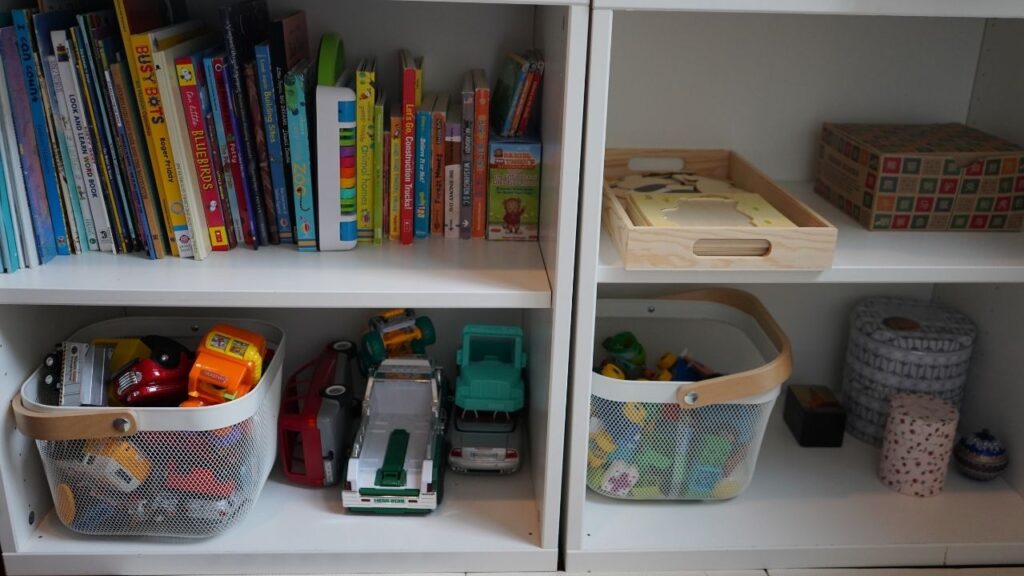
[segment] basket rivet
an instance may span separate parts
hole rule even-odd
[[[122,433],[128,432],[131,428],[131,423],[127,419],[123,418],[116,418],[113,423],[113,427],[118,431]]]
[[[696,392],[688,392],[684,397],[684,402],[688,405],[692,405],[696,404],[699,399],[699,394]]]
[[[647,309],[648,313],[652,313],[652,314],[656,312],[656,307],[654,306],[649,306]]]

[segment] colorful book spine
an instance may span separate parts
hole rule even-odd
[[[490,89],[482,69],[475,69],[473,73],[475,98],[475,109],[473,151],[472,210],[472,238],[483,238],[485,235],[487,218],[488,156]]]
[[[240,124],[234,109],[234,98],[230,97],[232,87],[230,75],[227,70],[227,64],[221,57],[214,60],[214,76],[213,80],[222,115],[222,121],[226,136],[228,156],[223,160],[230,167],[241,219],[245,233],[245,244],[256,249],[260,243],[258,216],[256,209],[259,199],[252,187],[251,173],[246,166],[247,160],[242,152],[242,142],[239,134]]]
[[[146,129],[152,171],[157,182],[162,210],[169,239],[173,235],[172,252],[183,258],[193,258],[194,254],[172,150],[169,131],[164,113],[163,97],[156,79],[156,67],[153,62],[154,48],[154,37],[152,33],[144,33],[131,36],[133,63],[140,92],[141,111]]]
[[[386,96],[382,89],[378,92],[374,108],[373,161],[374,166],[373,183],[374,190],[373,211],[373,239],[375,244],[382,243],[384,236],[384,223],[387,217],[387,204],[385,200],[385,191],[387,187],[387,179],[390,141],[387,137],[388,132],[385,126],[385,118]]]
[[[445,147],[446,119],[449,100],[447,94],[439,94],[434,104],[432,113],[431,150],[430,232],[431,236],[443,236],[444,230],[444,199],[445,161]]]
[[[284,82],[285,97],[287,108],[289,138],[291,147],[291,167],[296,239],[299,251],[313,252],[317,250],[317,231],[314,207],[315,191],[313,183],[313,171],[310,146],[309,118],[307,104],[312,71],[309,60],[304,60],[288,73]]]
[[[460,106],[452,102],[446,120],[444,151],[445,166],[444,175],[444,238],[459,238],[460,232],[460,214],[462,179],[463,168],[462,163],[462,139],[463,127]]]
[[[416,110],[422,98],[421,92],[422,80],[419,63],[411,57],[407,51],[403,50],[400,55],[402,64],[402,179],[400,233],[401,244],[411,244],[414,236],[414,198],[416,147]]]
[[[23,184],[19,191],[20,174],[21,169],[16,148],[15,131],[13,127],[13,118],[7,93],[6,73],[3,64],[2,54],[0,54],[0,168],[0,178],[6,185],[0,201],[6,204],[11,223],[5,227],[5,233],[8,237],[9,267],[12,272],[29,264],[24,257],[17,203],[18,196],[23,193]],[[9,25],[9,21],[2,24]]]
[[[56,165],[54,160],[49,131],[49,124],[43,101],[43,92],[40,82],[40,71],[34,47],[31,17],[31,10],[13,10],[12,15],[17,41],[17,48],[25,84],[37,147],[38,160],[42,174],[45,211],[34,208],[50,221],[50,225],[42,235],[52,235],[55,254],[70,255],[70,246],[56,174]],[[42,256],[47,247],[40,246]]]
[[[374,110],[376,103],[376,67],[375,60],[371,58],[360,63],[356,71],[355,79],[357,126],[356,170],[357,186],[358,237],[360,242],[369,242],[373,240],[374,234],[374,176],[375,172],[374,153],[374,141],[375,121]]]
[[[524,106],[522,117],[516,130],[516,135],[519,136],[525,135],[531,128],[531,122],[534,117],[543,77],[544,67],[544,62],[539,51],[533,51],[531,54],[531,82]]]
[[[13,104],[13,87],[9,93],[8,77],[13,82],[21,76],[16,72],[8,76],[5,62],[13,62],[12,58],[16,55],[16,46],[13,30],[8,26],[0,30],[0,135],[3,139],[0,149],[4,155],[4,166],[17,232],[16,239],[18,252],[22,266],[28,268],[38,266],[40,262],[28,202],[24,168],[20,157],[18,136],[21,134],[14,121],[16,110]]]
[[[389,119],[390,140],[391,144],[390,157],[388,191],[388,238],[396,241],[400,239],[401,201],[402,188],[403,138],[402,118],[400,108],[397,104],[392,107],[392,112]]]
[[[127,132],[126,144],[132,161],[132,167],[137,179],[148,228],[156,258],[162,258],[170,252],[168,244],[157,186],[150,169],[149,158],[145,138],[145,132],[141,124],[139,112],[132,91],[130,73],[125,62],[121,61],[111,64],[109,71],[111,79],[111,86],[121,111],[121,117]]]
[[[255,50],[260,97],[260,109],[262,113],[263,127],[273,193],[273,200],[276,216],[276,225],[281,243],[294,243],[289,195],[285,175],[284,153],[282,141],[281,123],[278,116],[277,93],[275,85],[270,46],[266,42],[256,45]]]
[[[0,154],[0,257],[2,257],[3,271],[9,273],[16,272],[20,267],[20,256],[18,255],[14,214],[6,178],[6,163]]]
[[[302,62],[310,60],[309,37],[305,13],[300,10],[274,19],[271,23],[269,39],[278,110],[279,130],[281,142],[286,196],[290,196],[294,202],[294,187],[292,170],[291,135],[284,83],[289,72]],[[294,242],[299,243],[298,217],[293,208],[291,212]]]
[[[347,82],[340,80],[336,86],[316,86],[318,181],[318,213],[319,247],[320,251],[351,250],[358,245],[356,202],[356,99],[354,90],[346,86]]]
[[[275,245],[280,244],[281,241],[275,201],[275,196],[272,178],[260,103],[261,98],[255,61],[244,64],[243,74],[244,88],[243,92],[246,99],[246,105],[244,109],[249,115],[248,123],[256,156],[250,158],[257,168],[258,184],[257,189],[261,191],[256,204],[261,215],[260,219],[265,225],[267,233],[267,243]]]
[[[98,168],[92,138],[88,129],[88,120],[80,88],[75,71],[66,31],[56,30],[51,33],[57,59],[59,72],[65,97],[65,107],[74,137],[74,151],[81,174],[81,178],[86,197],[86,203],[91,214],[100,251],[110,252],[115,250],[115,244]]]
[[[432,178],[431,174],[432,160],[433,118],[433,106],[436,101],[436,97],[428,94],[424,99],[416,115],[416,146],[414,220],[414,233],[416,238],[427,238],[430,234],[430,219]]]
[[[460,211],[460,238],[469,239],[472,235],[472,207],[473,199],[472,194],[474,145],[475,131],[474,126],[476,113],[475,108],[475,95],[472,72],[467,72],[464,77],[462,92],[462,108],[463,130],[462,142],[463,146],[462,155],[463,172]]]
[[[234,244],[246,244],[246,238],[231,168],[229,161],[228,143],[217,85],[215,79],[215,64],[222,61],[219,56],[208,56],[203,59],[203,71],[204,79],[203,86],[206,91],[206,98],[209,104],[209,119],[207,125],[208,131],[213,130],[212,144],[216,154],[215,168],[218,172],[217,176],[222,197],[222,206],[231,223],[230,229],[234,237]]]
[[[212,249],[216,251],[226,251],[232,248],[222,207],[211,155],[211,140],[207,132],[205,107],[198,79],[199,75],[193,55],[176,58],[175,64],[181,103],[197,181]]]

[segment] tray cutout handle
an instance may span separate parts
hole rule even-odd
[[[20,393],[13,398],[11,403],[15,418],[16,427],[23,434],[36,440],[57,441],[97,439],[131,436],[139,431],[135,415],[129,410],[120,409],[88,410],[76,410],[59,413],[46,413],[29,410],[24,407]]]
[[[628,166],[629,170],[634,172],[649,173],[679,173],[685,171],[686,162],[684,158],[678,157],[653,157],[637,156],[629,159]]]
[[[699,239],[694,242],[692,249],[694,255],[698,257],[756,257],[761,258],[769,256],[772,250],[772,243],[766,239]]]
[[[778,387],[789,378],[792,372],[791,348],[788,338],[761,302],[751,294],[740,290],[718,288],[692,291],[664,298],[671,300],[709,301],[732,307],[752,317],[768,337],[778,352],[776,357],[756,369],[693,383],[681,384],[676,391],[676,399],[681,408],[688,410],[710,405],[731,403],[741,399],[759,396]]]

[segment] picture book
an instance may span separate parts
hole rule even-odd
[[[246,102],[246,111],[249,115],[249,124],[252,136],[255,155],[252,159],[256,165],[258,178],[259,200],[256,204],[262,211],[261,221],[265,224],[267,234],[266,239],[267,243],[276,245],[281,243],[280,231],[275,199],[275,193],[271,174],[269,158],[261,108],[261,101],[256,61],[245,63],[243,71],[244,95]]]
[[[5,220],[5,228],[4,232],[7,237],[8,265],[11,272],[28,266],[21,239],[21,222],[18,212],[18,196],[24,194],[20,163],[18,159],[12,113],[7,95],[7,88],[2,58],[0,58],[0,178],[5,183],[0,200]],[[10,25],[8,19],[0,18],[0,24]],[[11,147],[12,142],[16,148]]]
[[[447,110],[449,105],[449,99],[448,94],[438,94],[432,109],[431,146],[431,155],[430,220],[430,236],[443,236],[444,230],[444,197],[445,159],[445,142]]]
[[[474,170],[473,165],[475,130],[475,119],[476,115],[474,82],[472,70],[464,74],[461,94],[462,98],[462,110],[461,115],[463,123],[462,148],[462,160],[463,170],[460,209],[460,238],[469,239],[472,235],[472,186]]]
[[[4,271],[9,273],[17,271],[21,267],[17,236],[18,232],[16,227],[15,210],[12,203],[13,195],[9,189],[7,163],[4,153],[0,153],[0,256],[2,260]],[[0,106],[0,114],[6,114],[7,110]],[[7,146],[0,142],[0,147]]]
[[[9,25],[0,29],[0,136],[3,140],[0,149],[3,155],[5,176],[8,183],[8,193],[17,233],[15,239],[21,266],[27,268],[38,266],[40,262],[28,202],[24,168],[20,158],[18,134],[14,119],[15,109],[8,91],[9,87],[6,65],[9,61],[8,44],[12,47],[17,45],[13,40],[13,30]]]
[[[524,102],[522,115],[518,120],[515,132],[516,136],[522,136],[534,131],[534,125],[536,121],[539,98],[545,65],[541,52],[537,50],[528,51],[531,67],[528,92]]]
[[[278,115],[278,130],[282,151],[282,161],[286,202],[292,199],[294,187],[291,163],[291,137],[288,123],[289,117],[285,95],[284,83],[286,75],[297,66],[300,62],[310,60],[309,37],[305,11],[298,10],[273,19],[270,24],[269,39],[273,77]],[[293,241],[299,243],[298,217],[294,212],[294,207],[290,207]]]
[[[461,110],[461,103],[451,101],[446,121],[445,144],[444,203],[444,238],[459,238],[460,232],[460,215],[462,180],[463,171],[462,162],[462,140],[463,128]]]
[[[403,139],[402,112],[400,103],[396,102],[391,107],[389,127],[391,139],[388,191],[388,239],[399,241],[400,237],[401,223],[402,169],[403,156],[402,152],[403,146]]]
[[[475,110],[473,148],[472,207],[471,232],[472,238],[483,238],[485,234],[487,215],[487,176],[488,172],[487,159],[489,134],[490,88],[485,73],[483,69],[473,69],[474,104]]]
[[[510,240],[533,241],[538,240],[541,166],[541,144],[538,139],[503,137],[495,137],[490,141],[488,160],[489,166],[487,240]]]
[[[335,86],[316,86],[317,156],[321,164],[318,168],[318,215],[319,247],[321,251],[350,250],[357,246],[356,181],[355,164],[356,142],[356,93],[351,87],[351,73],[339,78]],[[338,163],[337,168],[331,169],[335,158]]]
[[[388,162],[390,158],[388,131],[385,125],[386,93],[382,90],[378,90],[374,108],[373,161],[374,166],[373,183],[374,192],[373,197],[373,239],[375,244],[380,244],[384,236],[384,222],[386,218],[387,206],[385,199],[385,191],[387,184]]]
[[[245,231],[245,244],[255,249],[260,245],[260,226],[258,220],[261,211],[257,213],[257,207],[261,201],[251,179],[251,172],[247,166],[250,162],[243,152],[240,130],[240,120],[234,105],[235,100],[231,95],[234,89],[226,61],[218,58],[213,65],[214,77],[211,81],[216,91],[216,96],[219,100],[228,149],[228,157],[223,160],[231,169],[240,215]]]
[[[199,211],[204,214],[211,247],[215,251],[227,251],[232,247],[233,238],[228,235],[227,222],[221,202],[212,154],[212,136],[206,123],[208,108],[203,90],[205,83],[201,82],[203,75],[202,61],[206,55],[201,52],[176,58],[175,69],[188,145],[191,152],[191,159],[198,188]]]
[[[400,225],[400,242],[404,244],[412,244],[414,233],[414,192],[416,168],[416,111],[422,101],[422,58],[413,58],[408,50],[401,50],[400,57],[402,96],[402,179]]]
[[[254,60],[254,46],[267,38],[269,30],[269,14],[266,0],[244,0],[218,8],[225,47],[225,61],[230,84],[235,89],[228,92],[238,126],[239,150],[247,176],[247,183],[251,191],[253,215],[260,244],[266,244],[278,239],[274,218],[265,210],[273,205],[273,190],[265,191],[264,181],[269,181],[269,166],[265,153],[260,157],[260,143],[256,140],[258,132],[262,133],[259,109],[259,98]],[[257,108],[254,114],[253,105]]]
[[[269,42],[264,42],[256,45],[255,49],[260,98],[260,106],[265,143],[273,193],[273,201],[276,217],[276,225],[281,242],[290,244],[294,241],[292,227],[291,211],[285,173],[284,154],[277,103],[278,99]]]
[[[52,237],[52,244],[39,245],[41,260],[49,260],[49,256],[43,257],[44,252],[49,255],[49,246],[53,248],[54,254],[70,255],[70,248],[57,179],[55,165],[48,126],[49,124],[43,102],[43,91],[40,84],[39,65],[36,59],[30,10],[13,10],[12,16],[17,45],[17,55],[28,101],[29,110],[36,148],[37,161],[41,175],[42,195],[32,194],[30,204],[34,212],[39,212],[40,216],[36,218],[36,226],[41,225],[43,217],[50,222],[40,235],[49,241]],[[8,67],[16,69],[17,65]]]
[[[496,81],[492,96],[492,106],[491,111],[492,123],[496,132],[503,136],[512,136],[516,125],[515,119],[522,114],[522,105],[525,99],[524,92],[531,66],[530,61],[515,52],[511,52],[506,55],[501,72]]]
[[[358,236],[360,242],[372,242],[374,235],[374,176],[375,172],[374,153],[374,146],[376,91],[376,61],[372,57],[360,62],[355,73],[355,89],[357,97],[357,138],[356,161],[357,195]]]
[[[186,118],[183,111],[175,63],[178,58],[191,55],[209,47],[211,40],[206,36],[201,36],[170,48],[154,52],[153,57],[157,82],[163,98],[164,116],[168,125],[171,156],[179,185],[182,203],[190,235],[188,239],[192,246],[193,258],[199,261],[207,258],[212,249],[210,234],[208,230],[198,178],[193,160]]]
[[[317,233],[314,206],[316,194],[313,178],[314,173],[311,152],[311,136],[309,128],[309,113],[307,109],[307,100],[310,90],[313,72],[310,60],[303,60],[289,71],[284,82],[285,97],[287,105],[288,128],[291,150],[292,197],[294,209],[296,241],[299,251],[317,251],[316,241]]]
[[[430,217],[432,180],[431,171],[433,159],[432,154],[433,128],[433,109],[436,102],[436,95],[430,94],[424,97],[417,111],[416,118],[416,139],[415,168],[414,233],[416,238],[427,238],[430,233]]]
[[[199,86],[205,90],[205,98],[208,108],[207,131],[210,143],[218,184],[225,221],[233,238],[232,246],[246,243],[246,236],[243,224],[229,159],[228,145],[216,82],[214,68],[215,62],[219,62],[222,68],[223,57],[221,51],[202,58],[202,81]]]

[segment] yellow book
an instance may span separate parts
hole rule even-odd
[[[391,148],[388,192],[389,219],[387,236],[396,241],[400,239],[401,186],[402,148],[402,122],[400,106],[396,103],[392,108],[390,119],[391,141]]]
[[[131,36],[131,70],[143,119],[154,177],[156,181],[168,235],[173,236],[175,241],[171,243],[172,253],[184,258],[194,257],[192,240],[185,212],[160,89],[157,80],[153,54],[199,36],[203,31],[201,24],[194,22],[187,22]]]
[[[360,62],[356,74],[356,119],[357,123],[356,142],[356,193],[357,233],[359,242],[372,242],[374,238],[374,175],[375,171],[374,158],[374,109],[376,101],[375,74],[375,60],[371,58]]]

